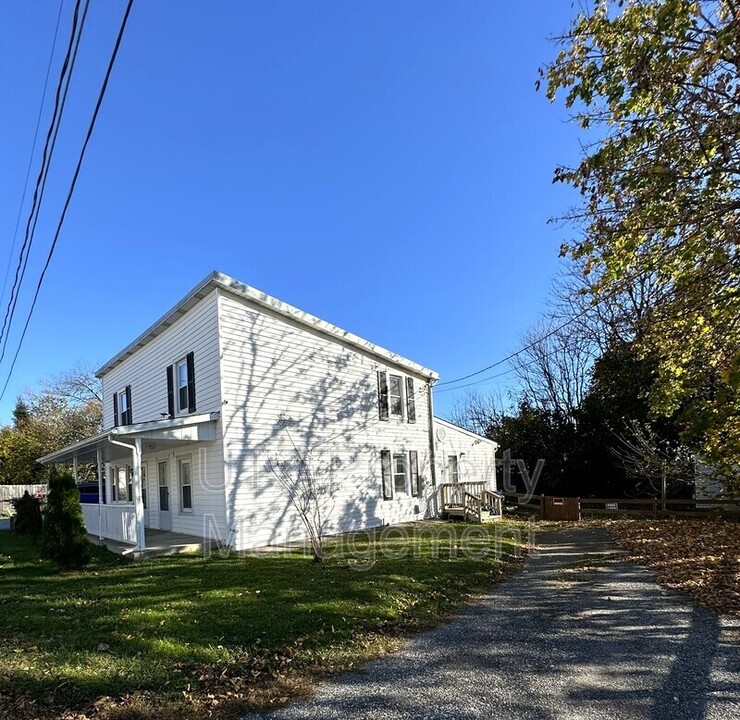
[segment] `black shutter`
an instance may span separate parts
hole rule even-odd
[[[378,371],[378,387],[379,409],[379,416],[380,420],[389,420],[389,403],[387,379],[385,371]]]
[[[118,398],[117,393],[113,393],[113,426],[116,427],[118,426]]]
[[[411,377],[406,377],[407,413],[407,419],[409,423],[415,423],[416,419],[415,406],[414,381]]]
[[[393,498],[393,481],[391,469],[391,455],[390,450],[381,450],[381,457],[383,500],[389,500]]]
[[[126,396],[127,400],[127,407],[126,416],[124,424],[128,425],[132,424],[132,401],[131,386],[127,385],[125,389]]]
[[[171,365],[166,368],[167,384],[167,391],[168,413],[172,419],[175,415],[174,386],[173,366]]]
[[[195,383],[194,366],[194,352],[187,353],[186,359],[188,380],[188,412],[195,412],[196,408]]]
[[[410,484],[411,495],[416,497],[420,496],[420,490],[418,466],[418,452],[413,450],[409,452],[409,462]]]

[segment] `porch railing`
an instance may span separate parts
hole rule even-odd
[[[89,504],[81,504],[86,527],[89,534],[135,545],[137,541],[136,532],[136,518],[134,505],[116,504],[107,505]]]
[[[462,506],[464,503],[464,493],[468,493],[480,497],[487,488],[486,482],[468,482],[440,484],[441,504],[443,508],[449,506]]]
[[[488,512],[488,516],[500,518],[502,514],[502,495],[490,490],[485,480],[475,482],[448,483],[439,485],[440,499],[440,507],[443,517],[460,517],[481,522],[484,510]]]

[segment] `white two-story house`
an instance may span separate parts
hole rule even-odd
[[[45,463],[98,463],[99,503],[82,505],[90,534],[127,543],[143,551],[148,528],[215,540],[239,550],[304,538],[305,529],[290,494],[305,487],[307,473],[327,516],[326,533],[336,533],[434,516],[439,512],[439,483],[477,482],[495,491],[495,443],[432,417],[432,386],[439,376],[431,370],[214,271],[153,325],[98,370],[103,385],[104,433],[40,458]]]

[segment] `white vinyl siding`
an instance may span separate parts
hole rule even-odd
[[[104,428],[113,427],[113,410],[112,393],[129,384],[135,389],[135,401],[132,406],[134,424],[160,420],[168,415],[166,367],[194,352],[196,366],[197,414],[219,412],[221,408],[220,348],[218,318],[218,293],[215,289],[148,343],[103,376]],[[201,537],[205,529],[213,528],[226,540],[226,498],[224,492],[224,470],[222,433],[219,420],[216,441],[179,446],[174,450],[144,451],[144,460],[153,463],[166,460],[169,477],[171,530]],[[179,490],[176,457],[186,452],[192,456],[192,512],[179,512]],[[159,496],[148,497],[150,525],[158,528]]]
[[[494,442],[435,417],[434,421],[435,453],[438,468],[437,479],[439,483],[455,482],[455,470],[458,482],[486,482],[491,490],[496,490],[496,458],[497,446]],[[451,457],[457,458],[452,468],[450,461]]]
[[[428,382],[424,376],[414,376],[416,423],[382,421],[379,411],[380,373],[405,378],[410,372],[339,341],[224,291],[220,293],[223,418],[226,464],[226,494],[230,515],[228,524],[237,550],[304,537],[305,532],[285,493],[269,470],[269,461],[291,457],[294,442],[301,452],[313,449],[312,460],[317,467],[333,469],[322,474],[333,485],[330,533],[430,517],[434,509],[429,456]],[[384,501],[381,451],[387,447],[395,453],[418,449],[419,474],[428,479],[424,498],[414,498],[406,492]]]

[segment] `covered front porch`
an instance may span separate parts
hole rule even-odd
[[[82,465],[95,465],[98,486],[97,503],[81,503],[87,532],[100,543],[115,551],[140,557],[150,550],[158,550],[159,554],[196,551],[203,548],[201,537],[147,528],[148,520],[143,454],[171,453],[194,443],[215,441],[218,412],[179,418],[173,418],[115,428],[39,458],[39,462],[47,464],[63,464],[71,466],[76,482]]]

